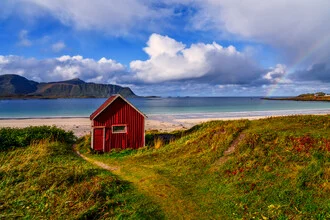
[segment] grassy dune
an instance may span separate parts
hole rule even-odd
[[[94,166],[75,155],[72,149],[73,135],[53,127],[33,127],[25,129],[0,129],[0,138],[12,141],[0,142],[0,219],[14,219],[18,218],[31,219],[111,219],[131,218],[137,219],[164,218],[156,205],[152,204],[147,197],[137,192],[129,182],[122,180],[109,172]],[[33,144],[27,144],[29,140]]]
[[[154,145],[138,150],[128,150],[100,155],[87,152],[86,148],[81,147],[81,151],[90,158],[120,168],[113,172],[122,179],[131,182],[137,190],[150,198],[153,202],[161,207],[167,219],[249,219],[253,218],[264,219],[330,219],[330,117],[330,116],[298,116],[273,118],[251,121],[246,120],[236,121],[216,121],[202,124],[182,133],[175,133],[177,139],[163,145],[157,137]]]

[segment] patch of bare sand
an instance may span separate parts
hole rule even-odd
[[[22,128],[32,126],[40,126],[44,125],[49,126],[56,126],[63,129],[67,131],[73,131],[76,136],[80,137],[90,133],[91,129],[91,123],[89,118],[38,118],[34,119],[0,119],[0,128],[5,127]],[[182,125],[177,123],[172,123],[170,122],[147,119],[146,122],[146,130],[170,131],[182,129],[187,128]]]
[[[90,133],[91,125],[89,118],[36,118],[38,119],[32,118],[34,119],[1,119],[0,122],[0,127],[7,127],[22,128],[32,126],[44,126],[42,125],[51,126],[56,126],[63,129],[67,131],[73,131],[76,136],[80,137]]]
[[[40,126],[44,125],[51,126],[56,126],[65,130],[69,131],[73,131],[76,136],[80,137],[90,133],[91,127],[91,123],[89,118],[76,117],[78,118],[46,118],[12,119],[0,119],[0,127],[12,127],[21,128],[31,126]],[[248,119],[253,120],[257,119],[266,118],[270,116],[245,117],[235,118],[196,118],[178,119],[174,117],[165,116],[161,118],[155,118],[151,117],[146,119],[145,130],[156,130],[161,131],[168,132],[176,130],[188,129],[200,123],[215,120],[231,120]]]

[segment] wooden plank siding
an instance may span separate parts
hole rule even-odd
[[[114,148],[122,148],[120,149],[131,148],[136,149],[144,146],[144,124],[145,116],[143,115],[132,106],[128,103],[120,96],[112,101],[110,105],[102,110],[97,116],[93,119],[92,124],[93,127],[98,127],[105,126],[104,151],[107,152]],[[125,125],[127,129],[126,128],[126,133],[112,133],[112,125]]]

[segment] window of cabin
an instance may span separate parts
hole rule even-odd
[[[127,131],[127,126],[125,125],[113,125],[112,128],[112,133],[126,133]]]

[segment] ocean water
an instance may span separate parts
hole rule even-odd
[[[179,118],[224,117],[222,118],[231,117],[265,116],[278,115],[307,114],[330,114],[330,102],[308,102],[286,101],[264,100],[258,97],[182,97],[178,98],[133,98],[128,100],[149,117],[159,119],[165,116],[169,117]],[[0,100],[0,118],[28,118],[71,117],[87,117],[101,105],[107,99],[47,99],[25,100]]]

